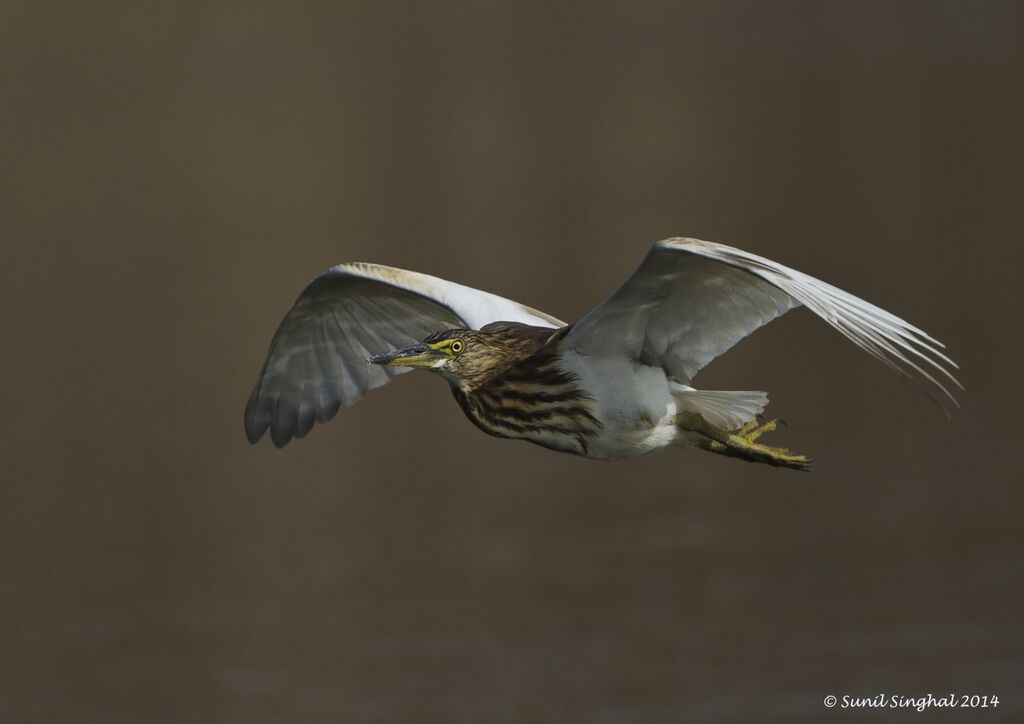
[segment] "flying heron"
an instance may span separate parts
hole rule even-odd
[[[325,423],[347,405],[413,367],[444,376],[462,410],[477,427],[494,436],[526,440],[551,449],[597,459],[620,459],[672,445],[691,446],[744,460],[807,470],[812,461],[805,456],[757,442],[779,423],[760,417],[769,399],[764,391],[704,391],[690,385],[701,368],[757,329],[801,303],[871,355],[918,383],[944,405],[957,404],[948,386],[962,387],[950,371],[958,366],[941,351],[942,344],[908,322],[842,290],[771,260],[725,245],[688,238],[671,238],[656,243],[638,268],[616,292],[574,324],[493,294],[420,273],[370,263],[343,263],[318,276],[305,289],[277,329],[260,377],[244,411],[248,441],[256,443],[268,428],[277,447],[308,434],[316,422]]]

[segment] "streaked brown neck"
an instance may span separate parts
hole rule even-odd
[[[591,396],[579,386],[579,379],[562,367],[559,353],[551,346],[544,347],[543,342],[537,351],[508,365],[482,384],[468,388],[453,386],[453,394],[467,416],[485,432],[500,437],[525,439],[545,447],[578,454],[586,454],[588,439],[603,427],[594,415]]]

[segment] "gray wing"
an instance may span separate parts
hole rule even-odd
[[[563,348],[594,356],[619,355],[665,369],[670,376],[686,385],[704,366],[752,332],[802,303],[864,350],[903,375],[940,392],[955,405],[955,399],[937,376],[960,386],[949,370],[957,365],[939,350],[943,345],[900,318],[831,285],[767,259],[729,246],[692,239],[669,239],[656,243],[637,271],[612,296],[580,320],[561,341]]]
[[[340,408],[353,404],[368,391],[381,386],[408,369],[370,365],[365,360],[374,354],[419,342],[429,334],[451,328],[479,328],[493,321],[516,321],[537,326],[559,327],[565,324],[551,316],[502,297],[423,274],[379,265],[353,263],[336,266],[310,282],[281,323],[272,341],[264,367],[245,409],[245,431],[250,442],[257,442],[269,427],[273,443],[280,448],[294,437],[305,437],[316,422],[327,423]]]

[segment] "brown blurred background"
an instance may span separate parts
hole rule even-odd
[[[1024,6],[1013,2],[409,3],[45,3],[0,0],[0,237],[4,247],[0,523],[0,720],[7,722],[535,722],[820,721],[857,716],[823,708],[824,695],[997,694],[999,709],[959,713],[962,721],[1024,720],[1024,563],[1021,532],[1020,381]],[[274,328],[308,279],[342,260],[376,261],[449,277],[574,319],[616,287],[657,238],[685,234],[735,244],[821,277],[906,317],[944,341],[963,368],[963,409],[948,421],[927,399],[802,310],[744,342],[702,374],[701,386],[772,391],[772,412],[791,424],[777,439],[818,458],[810,476],[679,450],[619,463],[596,463],[482,435],[463,416],[438,378],[406,375],[285,450],[245,442],[241,414]],[[889,711],[862,719],[909,721],[919,714]]]

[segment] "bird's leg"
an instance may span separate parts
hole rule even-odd
[[[766,446],[755,441],[763,435],[777,429],[778,421],[772,420],[762,424],[756,420],[751,421],[734,431],[727,431],[708,422],[702,415],[692,412],[685,412],[677,417],[677,424],[684,429],[699,433],[707,439],[703,444],[697,443],[703,449],[753,462],[761,462],[773,465],[805,470],[810,469],[812,461],[804,455],[795,454],[786,448]]]

